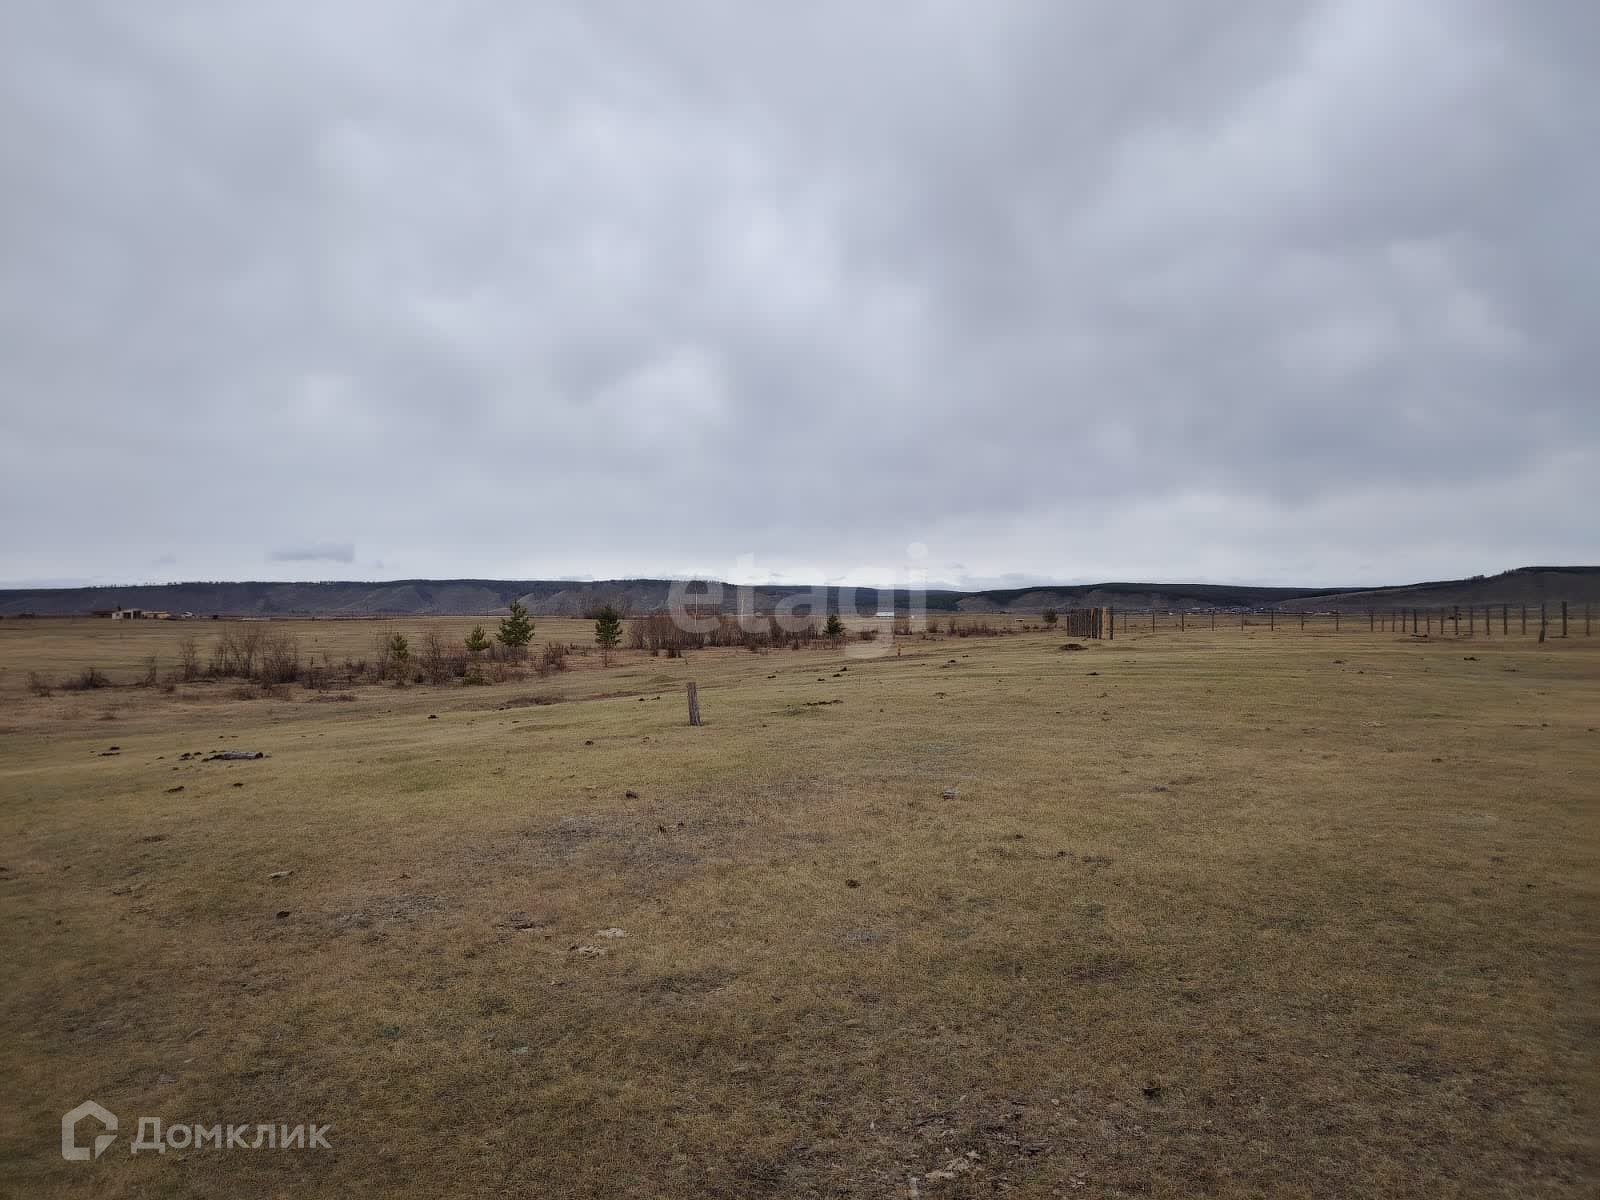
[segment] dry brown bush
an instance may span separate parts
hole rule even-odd
[[[225,629],[219,636],[211,655],[208,671],[212,676],[252,678],[256,672],[257,661],[265,631],[258,626],[249,623]]]
[[[201,669],[198,643],[195,635],[187,634],[180,639],[177,646],[178,663],[177,674],[183,682],[191,682],[199,677]]]
[[[287,633],[278,632],[262,639],[259,647],[260,663],[258,678],[261,683],[269,687],[274,685],[295,682],[300,674],[300,651],[298,641]]]
[[[90,666],[83,669],[77,677],[65,682],[60,685],[63,690],[76,691],[93,690],[110,686],[110,680],[94,666]]]

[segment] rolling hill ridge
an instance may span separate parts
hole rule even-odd
[[[233,617],[309,616],[350,618],[427,615],[487,615],[502,611],[512,599],[521,599],[534,615],[579,616],[608,603],[629,614],[665,609],[673,581],[662,579],[587,581],[448,579],[446,580],[282,582],[188,582],[152,585],[0,590],[0,617],[85,615],[118,607]],[[1205,584],[1120,582],[969,591],[930,589],[925,596],[929,612],[1029,614],[1047,607],[1110,606],[1135,609],[1182,608],[1193,610],[1263,608],[1363,611],[1368,608],[1552,602],[1600,603],[1600,566],[1536,566],[1486,576],[1364,589],[1269,587]],[[903,590],[861,588],[854,593],[857,612],[908,607],[909,595]],[[755,608],[763,611],[812,588],[773,585],[753,588]],[[727,612],[736,610],[737,590],[724,584],[720,603]],[[829,610],[839,607],[839,589],[826,588]]]

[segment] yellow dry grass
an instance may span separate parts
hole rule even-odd
[[[1419,641],[1361,631],[1137,631],[1070,653],[1050,634],[910,642],[884,655],[863,648],[578,660],[572,673],[491,688],[363,687],[345,704],[292,688],[282,698],[237,700],[229,684],[28,695],[25,673],[98,667],[125,681],[199,625],[0,622],[0,856],[6,984],[0,1008],[0,1194],[19,1196],[966,1196],[1592,1196],[1598,1185],[1600,957],[1596,955],[1600,641]],[[128,1151],[141,1115],[194,1124],[329,1123],[333,1150]],[[90,1097],[121,1116],[120,1138],[97,1162],[61,1160],[59,1115]],[[367,653],[380,623],[286,623],[337,655]],[[181,757],[222,748],[266,751],[268,759],[227,764]],[[698,680],[707,725],[685,726],[683,683]],[[584,625],[540,620],[537,639],[587,640]]]

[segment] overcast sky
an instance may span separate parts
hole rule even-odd
[[[1600,562],[1595,476],[1600,467],[1600,3],[1191,0],[898,3],[262,3],[6,0],[0,17],[0,582],[662,575],[877,576],[915,564],[937,581],[1168,579],[1325,584],[1397,582],[1543,563]]]

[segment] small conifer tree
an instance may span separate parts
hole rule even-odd
[[[504,646],[511,657],[521,657],[533,636],[534,624],[528,616],[526,607],[518,600],[514,599],[509,606],[509,616],[501,620],[496,639]]]
[[[622,633],[620,616],[611,605],[607,605],[596,614],[595,627],[595,641],[600,646],[603,664],[609,665],[612,653],[620,643]]]
[[[396,632],[391,637],[387,645],[389,659],[392,663],[397,684],[404,687],[409,663],[409,643],[403,634]]]

